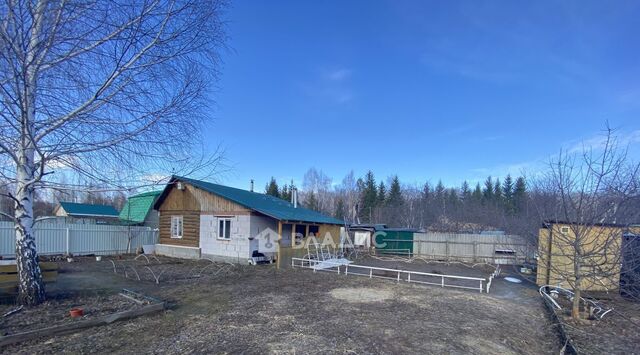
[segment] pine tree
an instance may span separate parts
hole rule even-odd
[[[443,184],[441,180],[439,180],[434,190],[434,199],[436,208],[436,212],[437,216],[444,215],[446,216],[446,204],[445,200],[446,196],[446,189]]]
[[[483,198],[483,195],[480,183],[477,183],[472,194],[472,199],[475,203],[479,203],[482,202]]]
[[[372,171],[368,171],[366,175],[364,180],[361,185],[361,205],[359,211],[359,215],[362,220],[368,222],[372,222],[373,217],[373,213],[377,203],[377,188],[374,175]]]
[[[514,212],[513,193],[514,185],[513,187],[513,182],[512,178],[510,174],[508,174],[505,179],[503,183],[503,189],[502,187],[504,198],[504,203],[505,209],[507,213],[511,214]]]
[[[382,206],[385,204],[387,196],[386,195],[386,187],[383,181],[381,181],[378,187],[377,198],[377,204],[378,206]]]
[[[391,182],[387,199],[386,200],[387,211],[386,215],[388,219],[388,223],[392,226],[396,226],[398,227],[402,226],[402,219],[404,200],[402,194],[400,182],[398,176],[394,176]]]
[[[435,198],[438,202],[442,202],[445,196],[446,189],[443,184],[441,180],[439,180],[438,183],[435,188],[434,192]]]
[[[465,180],[462,184],[460,191],[463,202],[468,203],[471,199],[471,191],[468,182]]]
[[[338,198],[337,202],[336,203],[336,207],[334,215],[334,217],[340,220],[344,220],[345,216],[345,207],[344,202],[342,198]]]
[[[425,183],[420,194],[420,209],[421,215],[420,227],[426,227],[432,224],[435,219],[434,214],[432,208],[432,189],[429,183],[425,181]]]
[[[280,194],[278,185],[274,177],[271,177],[271,178],[270,182],[266,185],[265,189],[265,193],[272,196],[276,197],[280,197]]]
[[[483,198],[483,203],[488,204],[488,203],[492,203],[494,199],[494,187],[493,182],[491,176],[490,176],[485,180],[484,185],[484,187],[482,192]]]
[[[404,199],[401,192],[401,187],[400,182],[398,176],[394,176],[392,180],[389,192],[386,202],[393,207],[401,207],[404,203]]]
[[[288,185],[284,185],[281,189],[279,197],[284,200],[290,202],[291,200],[292,191],[290,190]]]
[[[421,192],[421,197],[423,201],[423,202],[427,202],[431,197],[432,191],[430,184],[427,182],[426,181]]]
[[[503,201],[502,186],[499,178],[495,180],[494,190],[494,194],[493,199],[494,197],[494,202],[497,206],[501,205]]]
[[[454,211],[458,206],[460,202],[460,200],[457,192],[456,189],[452,188],[449,191],[447,195],[447,199],[446,203],[447,205],[447,209],[450,211]]]
[[[294,184],[293,180],[291,180],[290,184],[286,185],[283,186],[280,193],[280,198],[289,202],[291,202],[292,198],[293,192],[296,187]]]
[[[516,180],[513,194],[514,208],[515,212],[518,213],[523,211],[526,203],[527,196],[525,179],[522,177],[518,177]]]

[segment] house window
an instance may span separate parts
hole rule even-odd
[[[183,236],[183,216],[171,216],[171,238],[182,238]]]
[[[218,238],[221,239],[229,240],[230,239],[231,227],[231,219],[229,218],[219,218],[218,227],[219,225],[218,232]]]

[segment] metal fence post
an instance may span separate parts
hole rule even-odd
[[[477,261],[477,241],[473,241],[473,262],[476,263]]]
[[[449,249],[450,249],[449,245],[449,241],[447,240],[445,243],[446,251],[445,249],[446,260],[449,261],[449,256],[450,252]]]
[[[70,254],[70,229],[68,226],[66,229],[66,255],[69,256]]]

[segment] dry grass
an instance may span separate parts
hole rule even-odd
[[[537,298],[519,299],[502,298],[473,292],[403,284],[388,281],[300,270],[276,270],[269,266],[248,268],[238,267],[234,272],[214,277],[168,279],[158,285],[150,281],[123,280],[123,284],[113,284],[114,291],[125,283],[153,296],[174,302],[177,307],[161,314],[86,330],[79,333],[15,346],[2,350],[13,353],[110,352],[174,353],[180,352],[227,353],[402,353],[426,353],[527,354],[558,353],[559,345],[541,304]],[[85,265],[64,265],[68,270],[60,276],[88,281],[103,277],[113,279],[108,270],[93,270],[96,262]],[[190,262],[172,264],[171,275],[183,275],[196,265]],[[88,273],[91,277],[80,278]]]

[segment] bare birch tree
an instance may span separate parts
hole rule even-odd
[[[553,197],[553,203],[539,209],[540,219],[551,219],[554,223],[548,223],[548,232],[551,236],[547,240],[551,252],[541,253],[541,263],[550,266],[550,272],[569,284],[574,293],[571,312],[574,319],[580,318],[581,298],[585,291],[596,285],[617,289],[620,273],[622,236],[628,221],[629,203],[636,199],[639,191],[637,183],[640,166],[628,158],[625,149],[619,149],[616,138],[608,127],[600,147],[587,147],[580,154],[562,153],[550,163],[548,171],[537,181],[538,188]]]
[[[57,178],[61,171],[70,171],[87,181],[114,189],[127,188],[145,174],[170,169],[184,169],[216,160],[218,156],[205,154],[199,159],[191,158],[194,146],[201,142],[200,132],[206,123],[206,90],[215,79],[218,59],[216,54],[225,39],[221,16],[225,4],[217,0],[158,0],[136,1],[102,0],[77,1],[71,0],[5,0],[0,7],[0,161],[9,162],[0,166],[2,183],[14,187],[10,197],[16,206],[13,215],[16,233],[16,255],[19,278],[19,301],[24,304],[39,304],[45,296],[32,227],[34,223],[33,203],[35,190],[47,188],[73,189],[78,187],[63,183]]]

